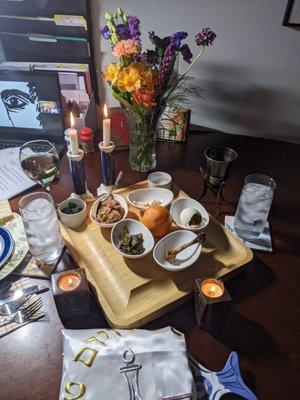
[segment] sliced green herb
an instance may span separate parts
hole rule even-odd
[[[120,247],[119,247],[121,251],[127,254],[134,255],[142,254],[145,250],[143,243],[144,241],[142,233],[131,235],[130,236],[128,228],[125,224],[122,228],[119,239],[120,241]]]

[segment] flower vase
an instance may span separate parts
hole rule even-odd
[[[156,168],[156,149],[155,151],[157,127],[161,113],[156,111],[150,111],[142,115],[136,113],[131,110],[126,110],[129,128],[129,145],[130,143],[129,162],[132,170],[140,172],[146,172]]]

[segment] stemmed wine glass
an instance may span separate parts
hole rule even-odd
[[[19,155],[19,159],[23,170],[28,177],[43,187],[45,191],[50,192],[50,185],[56,176],[58,172],[59,168],[59,158],[55,145],[46,140],[34,140],[24,143],[20,148]]]

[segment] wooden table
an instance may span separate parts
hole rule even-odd
[[[274,254],[256,253],[254,260],[247,270],[230,281],[227,286],[234,301],[227,328],[214,337],[196,327],[193,301],[191,301],[149,324],[144,328],[154,329],[170,325],[185,333],[189,352],[210,369],[217,370],[222,368],[229,354],[233,349],[238,352],[244,380],[260,399],[297,399],[300,391],[299,378],[300,361],[299,352],[299,257],[300,253],[299,238],[299,179],[297,175],[300,156],[299,146],[269,140],[216,133],[197,132],[191,135],[188,144],[159,143],[157,147],[158,153],[158,169],[171,173],[175,182],[192,197],[200,195],[202,179],[198,169],[204,149],[211,145],[227,145],[238,151],[238,158],[233,167],[224,194],[229,203],[224,205],[219,220],[224,221],[224,213],[233,213],[245,176],[251,173],[264,173],[273,177],[278,185],[270,217],[273,236]],[[92,305],[89,317],[59,321],[51,291],[42,295],[49,320],[29,324],[0,340],[0,400],[54,400],[58,398],[62,363],[62,342],[61,331],[63,327],[73,329],[106,327],[107,323],[91,294]],[[52,194],[57,202],[65,199],[72,189],[72,184],[67,161],[64,156],[61,168],[61,179],[52,185]],[[86,158],[86,172],[89,188],[94,194],[100,180],[99,154],[95,153]],[[132,172],[128,164],[128,152],[116,153],[116,167],[124,171],[123,186],[144,179],[147,175]],[[74,262],[66,252],[57,270],[74,268]],[[213,197],[209,193],[203,203],[211,212]],[[18,210],[18,198],[10,202],[14,210]]]

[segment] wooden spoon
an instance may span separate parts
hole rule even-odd
[[[172,250],[166,251],[165,255],[165,259],[166,261],[170,261],[174,259],[177,255],[178,254],[187,248],[194,244],[198,243],[202,244],[205,242],[206,238],[206,234],[204,233],[199,233],[196,238],[191,241],[187,243],[182,245],[176,249]]]

